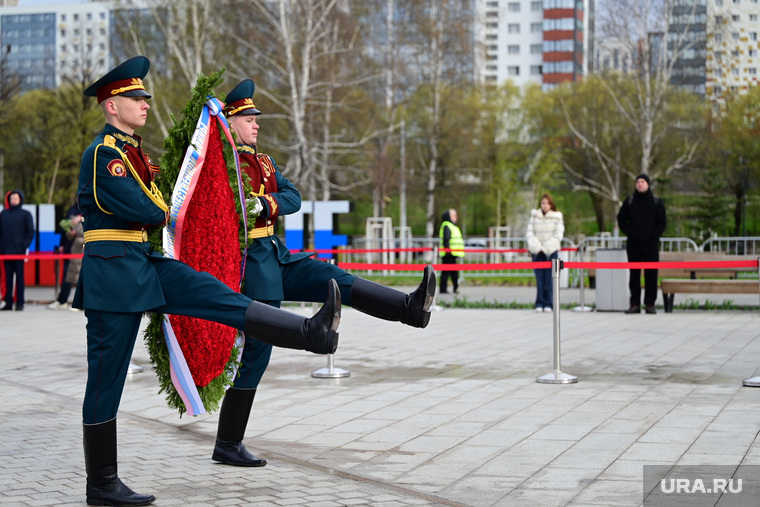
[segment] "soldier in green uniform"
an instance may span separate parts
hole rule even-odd
[[[83,406],[84,453],[87,476],[87,503],[94,505],[147,505],[155,501],[155,496],[138,494],[123,484],[117,474],[116,446],[116,417],[132,352],[143,312],[148,311],[194,317],[213,321],[255,334],[260,339],[273,345],[330,354],[337,348],[337,328],[340,318],[340,295],[334,281],[325,280],[326,303],[316,315],[309,319],[262,304],[234,291],[207,273],[197,272],[182,262],[164,257],[152,250],[145,231],[148,226],[165,223],[168,209],[151,179],[158,170],[141,148],[141,138],[133,132],[145,124],[149,107],[146,99],[150,98],[142,82],[150,67],[149,59],[139,55],[122,63],[90,86],[83,94],[97,98],[106,120],[105,127],[83,154],[79,176],[78,203],[84,218],[84,256],[73,307],[85,309],[88,351],[88,376]]]
[[[343,303],[371,316],[420,328],[427,326],[436,285],[435,274],[431,265],[425,267],[422,281],[417,289],[409,294],[354,276],[332,264],[313,259],[311,253],[291,253],[275,233],[275,221],[277,217],[297,212],[301,206],[301,195],[292,183],[283,176],[272,157],[258,152],[256,147],[258,130],[257,117],[260,113],[253,101],[255,83],[248,78],[235,86],[226,97],[224,112],[237,138],[236,142],[242,168],[248,176],[254,192],[249,201],[249,209],[258,214],[254,229],[250,231],[245,277],[244,293],[253,299],[279,308],[281,301],[318,301],[325,297],[325,284],[331,278],[337,281]],[[212,459],[229,465],[254,467],[266,465],[266,461],[249,453],[242,442],[256,390],[270,360],[271,346],[254,333],[246,333],[242,362],[233,386],[227,392],[220,411],[217,437]]]

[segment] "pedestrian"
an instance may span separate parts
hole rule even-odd
[[[225,97],[224,113],[235,136],[242,169],[249,179],[254,191],[249,200],[249,209],[257,216],[254,229],[250,230],[245,272],[244,293],[253,299],[278,308],[282,301],[315,302],[325,297],[325,283],[333,278],[338,284],[342,303],[368,315],[385,320],[396,321],[419,329],[427,326],[435,288],[435,274],[431,265],[424,268],[423,279],[415,291],[408,294],[352,275],[332,264],[314,259],[312,253],[291,253],[275,232],[276,217],[296,213],[301,207],[301,196],[298,190],[282,173],[272,157],[259,152],[257,146],[260,112],[253,103],[255,82],[247,78],[236,85]],[[232,387],[227,391],[220,410],[217,436],[212,457],[214,461],[235,466],[257,467],[266,465],[266,460],[251,454],[242,442],[257,389],[271,358],[271,345],[262,340],[258,333],[247,332],[240,366]]]
[[[439,231],[439,253],[443,264],[457,264],[458,260],[464,257],[464,244],[462,234],[457,224],[458,216],[456,209],[451,208],[443,213],[441,219],[442,222]],[[440,288],[439,293],[444,294],[448,293],[447,287],[449,278],[451,278],[454,293],[458,293],[459,279],[459,274],[458,270],[443,270],[441,275]]]
[[[81,215],[75,202],[67,211],[65,219],[60,222],[61,226],[64,231],[61,238],[61,252],[66,255],[74,253],[79,254],[83,253],[83,229],[81,223]],[[54,301],[48,305],[48,309],[66,309],[68,306],[68,300],[71,292],[71,288],[76,285],[81,265],[81,259],[68,259],[64,259],[62,272],[64,276],[58,295]],[[76,251],[72,250],[74,241],[77,241]],[[68,279],[73,279],[73,282],[69,282]],[[71,270],[71,276],[68,274]],[[72,268],[72,263],[75,264]]]
[[[526,237],[528,249],[532,256],[532,262],[541,262],[550,261],[558,258],[562,240],[564,236],[563,214],[557,210],[556,205],[549,193],[544,193],[540,199],[539,208],[531,210],[527,228]],[[535,303],[535,312],[551,312],[553,308],[553,286],[550,268],[534,269],[537,291]]]
[[[72,307],[86,310],[88,375],[83,404],[83,433],[85,464],[87,474],[86,503],[97,505],[147,505],[156,500],[154,496],[135,493],[121,482],[117,473],[117,444],[116,417],[132,352],[144,312],[183,315],[213,321],[242,330],[256,330],[258,339],[282,347],[308,350],[319,354],[335,352],[338,340],[337,328],[340,318],[340,295],[334,281],[325,280],[326,303],[315,316],[309,319],[259,303],[231,289],[209,274],[195,271],[186,264],[155,252],[147,240],[146,227],[165,224],[169,210],[151,178],[159,169],[142,150],[141,139],[134,131],[147,121],[149,95],[142,82],[151,64],[145,56],[136,56],[120,64],[85,90],[84,95],[97,97],[106,121],[105,127],[83,154],[79,174],[78,203],[84,219],[84,256]]]
[[[34,238],[35,233],[34,222],[31,213],[23,209],[24,195],[20,190],[12,190],[5,195],[5,210],[0,213],[0,254],[11,255],[25,255]],[[15,278],[15,310],[20,311],[24,310],[25,300],[25,279],[24,275],[25,260],[4,260],[5,278],[5,304],[1,310],[6,311],[13,310],[14,292],[14,276]]]
[[[667,223],[665,207],[661,199],[653,194],[650,185],[650,177],[642,172],[635,180],[635,191],[623,203],[617,216],[619,228],[627,236],[626,247],[628,262],[659,262],[659,241],[666,228]],[[645,286],[644,295],[645,313],[650,314],[656,314],[655,304],[658,284],[658,269],[644,269]],[[631,269],[629,282],[630,300],[630,308],[624,312],[630,314],[641,312],[641,269]]]

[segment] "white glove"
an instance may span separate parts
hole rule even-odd
[[[249,215],[256,217],[260,215],[263,210],[263,205],[261,201],[262,200],[256,197],[246,200],[246,207],[248,211]]]

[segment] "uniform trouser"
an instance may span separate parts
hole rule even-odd
[[[14,293],[13,289],[14,285],[14,275],[15,273],[16,289],[16,295],[17,307],[23,307],[25,302],[24,295],[25,280],[24,275],[24,268],[25,264],[24,260],[5,260],[4,262],[6,281],[5,285],[6,289],[5,300],[7,305],[11,306],[14,299]]]
[[[534,269],[535,278],[536,278],[537,293],[535,307],[540,308],[553,308],[553,294],[552,269]],[[533,255],[532,262],[543,262],[558,258],[558,252],[555,252],[548,256],[543,252]]]
[[[86,309],[88,353],[88,376],[83,406],[83,423],[88,424],[102,423],[116,417],[131,357],[143,312],[110,312]],[[150,310],[154,312],[188,316],[221,323],[241,330],[245,328],[245,314],[251,300],[243,294],[236,293],[210,274],[196,271],[181,262],[160,258],[152,261],[160,280],[166,304]]]
[[[350,299],[351,289],[355,277],[335,265],[310,258],[306,258],[292,263],[279,265],[282,280],[284,301],[324,302],[327,297],[327,285],[330,279],[335,279],[339,286],[342,306],[350,306]],[[246,335],[241,364],[234,382],[234,387],[244,389],[252,389],[257,387],[269,363],[271,356],[272,345],[256,340],[254,336]],[[261,299],[257,298],[257,288],[255,280],[246,279],[244,286],[244,293],[252,298],[275,307],[280,307],[281,301]],[[253,262],[249,256],[248,262]]]
[[[626,248],[628,261],[631,262],[659,262],[659,244],[641,246],[628,244]],[[644,269],[645,286],[644,305],[654,305],[657,297],[658,275],[658,269]],[[630,298],[630,303],[633,307],[641,305],[641,269],[631,269],[629,282]]]
[[[448,279],[451,278],[454,292],[458,290],[458,276],[459,272],[456,270],[450,271],[444,269],[441,273],[440,282],[440,292],[447,292],[447,287]],[[457,257],[453,255],[450,252],[446,252],[442,258],[442,264],[457,264]]]

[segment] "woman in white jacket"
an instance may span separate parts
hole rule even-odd
[[[531,210],[531,214],[526,233],[527,245],[534,262],[550,261],[557,258],[564,232],[563,214],[557,210],[555,204],[549,193],[544,193],[540,201],[540,209]],[[537,293],[535,307],[536,312],[551,312],[553,305],[553,288],[551,276],[551,269],[534,269],[536,279]]]

